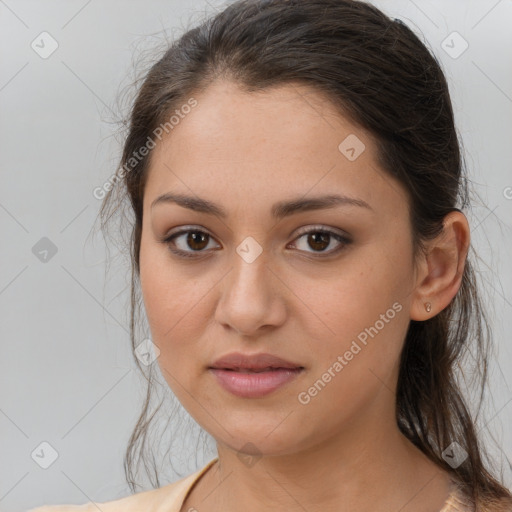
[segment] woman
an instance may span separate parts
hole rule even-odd
[[[215,438],[218,456],[195,473],[172,484],[107,503],[84,505],[80,510],[125,511],[129,510],[217,512],[278,510],[439,511],[512,511],[512,496],[484,464],[473,421],[454,373],[470,342],[475,344],[477,369],[485,370],[486,352],[482,311],[469,257],[470,231],[463,209],[468,206],[466,182],[447,84],[436,60],[408,27],[364,3],[351,0],[253,0],[236,2],[199,27],[184,34],[150,70],[134,104],[120,169],[101,210],[104,226],[127,198],[134,218],[131,252],[133,259],[132,320],[136,313],[139,283],[160,370],[170,388],[198,424]],[[146,407],[133,434],[126,461],[129,475],[136,445],[147,434]],[[79,509],[70,507],[40,507],[37,512]],[[132,345],[137,352],[136,321],[132,322]]]

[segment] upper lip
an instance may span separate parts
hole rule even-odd
[[[231,370],[242,369],[259,370],[267,368],[290,368],[294,369],[299,368],[303,368],[301,365],[288,361],[268,353],[249,354],[245,354],[237,352],[233,352],[221,357],[212,364],[209,368],[226,369],[233,369]]]

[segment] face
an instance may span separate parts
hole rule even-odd
[[[407,329],[415,276],[407,197],[401,185],[378,167],[375,146],[370,135],[335,111],[326,98],[304,86],[287,85],[260,93],[245,93],[229,82],[217,82],[201,95],[194,96],[198,103],[154,149],[144,195],[143,227],[140,254],[140,279],[153,342],[160,352],[158,363],[169,386],[194,419],[221,444],[238,451],[249,442],[264,454],[285,454],[307,449],[355,429],[385,428],[386,421],[394,425],[394,396],[400,352]],[[218,358],[233,352],[272,354],[301,367],[280,386],[260,396],[241,396],[226,389],[210,368]],[[191,202],[155,201],[164,194],[182,195],[206,201],[200,209]],[[326,196],[339,196],[351,199],[322,204]],[[204,204],[218,208],[213,213]]]

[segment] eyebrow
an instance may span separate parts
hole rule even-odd
[[[299,198],[286,201],[281,201],[274,204],[271,209],[271,214],[273,218],[280,219],[302,212],[320,209],[327,209],[339,206],[356,206],[373,211],[373,208],[364,200],[337,194],[332,194],[305,199]],[[176,204],[182,207],[203,213],[215,215],[224,219],[228,217],[226,210],[221,206],[205,199],[181,194],[166,193],[161,195],[152,202],[151,210],[158,204]]]

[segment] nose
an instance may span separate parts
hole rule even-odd
[[[266,254],[262,252],[254,261],[248,262],[236,253],[232,257],[232,269],[219,285],[220,289],[220,297],[216,307],[215,320],[224,326],[231,329],[244,336],[255,336],[261,331],[280,326],[284,323],[286,315],[286,299],[283,293],[287,289],[269,264]]]

